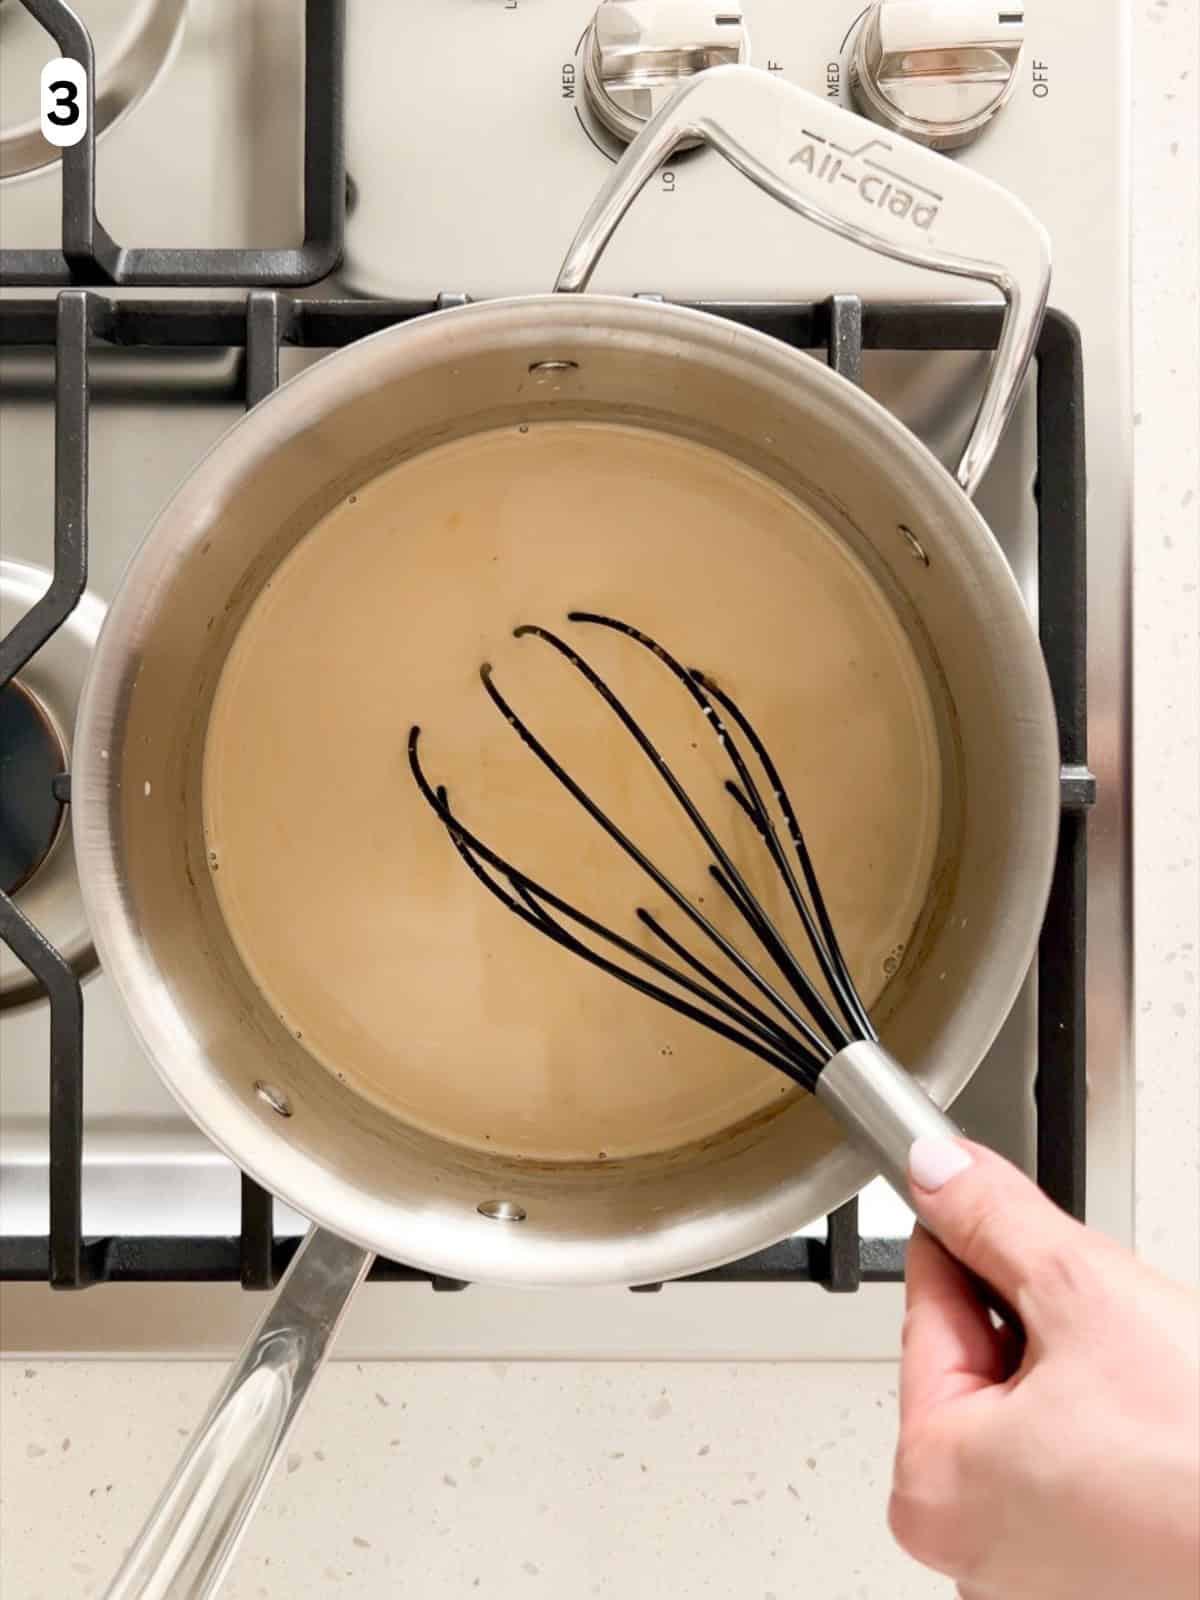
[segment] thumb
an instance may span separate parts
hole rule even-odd
[[[1080,1292],[1089,1278],[1093,1246],[1088,1230],[1059,1208],[1020,1170],[994,1152],[967,1139],[918,1138],[909,1152],[910,1191],[919,1217],[954,1257],[996,1290],[1014,1308],[1026,1326],[1068,1322],[1077,1315]]]

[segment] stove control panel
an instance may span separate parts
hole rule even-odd
[[[1024,32],[1022,0],[875,0],[856,29],[850,63],[850,90],[857,109],[880,124],[932,148],[945,151],[961,147],[975,138],[1007,102],[1016,83]]]
[[[352,294],[431,297],[448,290],[482,298],[549,289],[585,211],[633,136],[683,82],[715,64],[735,61],[872,119],[882,141],[906,135],[1014,191],[1053,232],[1057,304],[1074,257],[1083,277],[1094,272],[1097,218],[1114,216],[1113,166],[1096,155],[1097,140],[1111,150],[1112,127],[1096,132],[1096,84],[1121,72],[1119,16],[1123,0],[788,0],[438,0],[437,5],[380,7],[376,0],[347,0],[346,157],[355,199],[348,220],[342,282]],[[822,299],[833,283],[866,299],[963,298],[962,281],[885,259],[808,225],[762,192],[715,151],[698,149],[677,153],[645,187],[605,253],[592,285],[597,292],[656,293],[679,299]],[[420,56],[423,71],[405,74],[402,64]]]
[[[683,81],[708,68],[724,64],[748,64],[749,44],[743,17],[736,4],[724,6],[713,0],[601,0],[589,25],[582,49],[584,83],[589,105],[601,123],[616,138],[627,143],[668,100]]]

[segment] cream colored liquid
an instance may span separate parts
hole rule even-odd
[[[544,642],[511,639],[513,626],[534,620],[570,638],[634,710],[797,944],[803,944],[752,831],[721,787],[728,771],[715,739],[681,688],[649,653],[605,630],[566,623],[567,609],[581,606],[630,620],[719,681],[757,725],[790,787],[847,956],[865,1001],[877,997],[924,904],[940,825],[939,765],[933,715],[914,654],[880,591],[825,525],[771,484],[712,450],[644,430],[558,422],[480,435],[438,448],[386,473],[334,510],[295,549],[254,604],[225,665],[210,723],[204,770],[205,825],[219,903],[245,963],[285,1023],[326,1066],[393,1114],[469,1145],[548,1159],[612,1158],[680,1146],[762,1111],[789,1088],[772,1068],[565,953],[496,903],[469,873],[410,778],[405,747],[410,723],[422,725],[422,760],[467,824],[538,879],[645,944],[633,908],[645,904],[679,934],[685,921],[540,766],[491,704],[477,677],[481,660],[493,661],[498,685],[571,773],[761,964],[765,962],[707,875],[708,855],[614,716]]]

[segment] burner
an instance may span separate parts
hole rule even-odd
[[[87,666],[105,611],[99,597],[88,591],[65,622],[0,695],[0,888],[10,893],[18,886],[20,909],[82,977],[96,965],[75,871],[71,829],[55,791],[55,778],[70,768],[70,735]],[[44,567],[0,558],[0,638],[45,595],[53,577]],[[0,940],[0,1012],[45,999],[40,985]]]
[[[62,824],[63,808],[54,791],[54,779],[66,769],[66,756],[61,742],[48,717],[34,697],[16,680],[0,688],[0,889],[12,896],[33,877],[53,847]]]

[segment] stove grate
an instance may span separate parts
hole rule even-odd
[[[76,61],[85,69],[88,92],[86,130],[79,142],[63,151],[60,248],[0,249],[0,286],[124,285],[129,286],[298,286],[318,282],[338,265],[342,252],[346,199],[343,135],[344,0],[305,0],[303,240],[299,247],[235,248],[129,248],[111,239],[96,212],[95,63],[91,35],[65,0],[21,0],[29,12],[54,39],[63,57]]]

